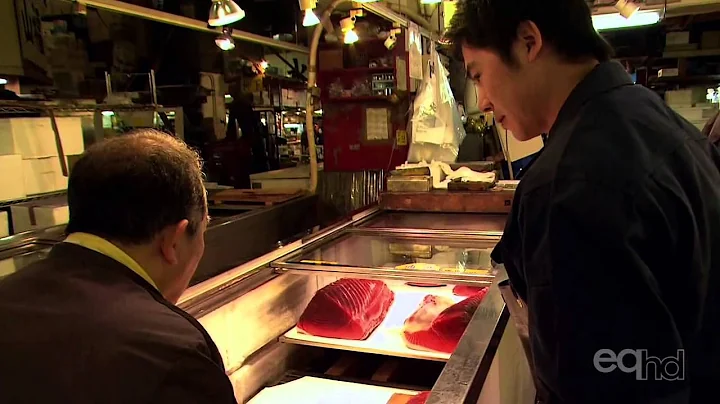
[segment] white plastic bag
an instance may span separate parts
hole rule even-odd
[[[442,64],[437,53],[433,51],[430,65],[425,72],[425,76],[420,90],[414,101],[411,132],[412,141],[410,146],[408,162],[430,161],[455,162],[457,157],[459,148],[466,134],[456,102],[449,84],[448,73]]]

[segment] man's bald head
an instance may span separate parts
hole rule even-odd
[[[68,188],[68,197],[70,216],[67,233],[83,232],[130,244],[139,244],[151,241],[161,230],[184,219],[189,221],[188,232],[193,234],[207,215],[207,205],[200,159],[197,153],[182,142],[169,135],[153,130],[141,130],[134,133],[107,140],[89,148],[75,165],[70,176]]]

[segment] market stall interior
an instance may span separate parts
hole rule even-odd
[[[345,402],[350,397],[361,403],[483,403],[522,404],[532,402],[534,387],[525,351],[497,284],[506,279],[504,268],[491,261],[490,252],[501,237],[516,189],[525,171],[544,146],[542,137],[519,143],[492,115],[478,109],[477,93],[461,62],[451,58],[442,37],[458,4],[455,0],[411,2],[353,2],[338,0],[277,0],[236,2],[229,0],[136,1],[98,0],[13,0],[0,3],[0,55],[0,279],[44,257],[52,246],[62,241],[69,216],[66,188],[74,164],[91,144],[138,129],[153,128],[184,140],[202,155],[211,218],[204,257],[179,306],[200,320],[217,343],[239,402],[262,404],[281,402]],[[700,128],[717,115],[720,102],[720,0],[588,1],[596,28],[614,45],[619,60],[637,83],[657,91],[676,112]]]

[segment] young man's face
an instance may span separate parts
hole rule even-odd
[[[520,141],[528,140],[541,134],[544,129],[536,116],[538,111],[537,104],[540,100],[536,90],[540,86],[535,77],[534,70],[521,63],[510,65],[495,52],[487,49],[480,49],[465,45],[462,49],[468,75],[476,87],[480,111],[494,111],[495,120],[512,133]]]

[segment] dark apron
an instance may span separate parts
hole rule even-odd
[[[531,374],[536,388],[536,393],[535,404],[547,403],[547,391],[537,377],[534,367],[531,350],[529,334],[529,321],[527,305],[518,295],[512,287],[509,280],[504,280],[498,285],[510,315],[510,319],[514,324],[526,355]]]

